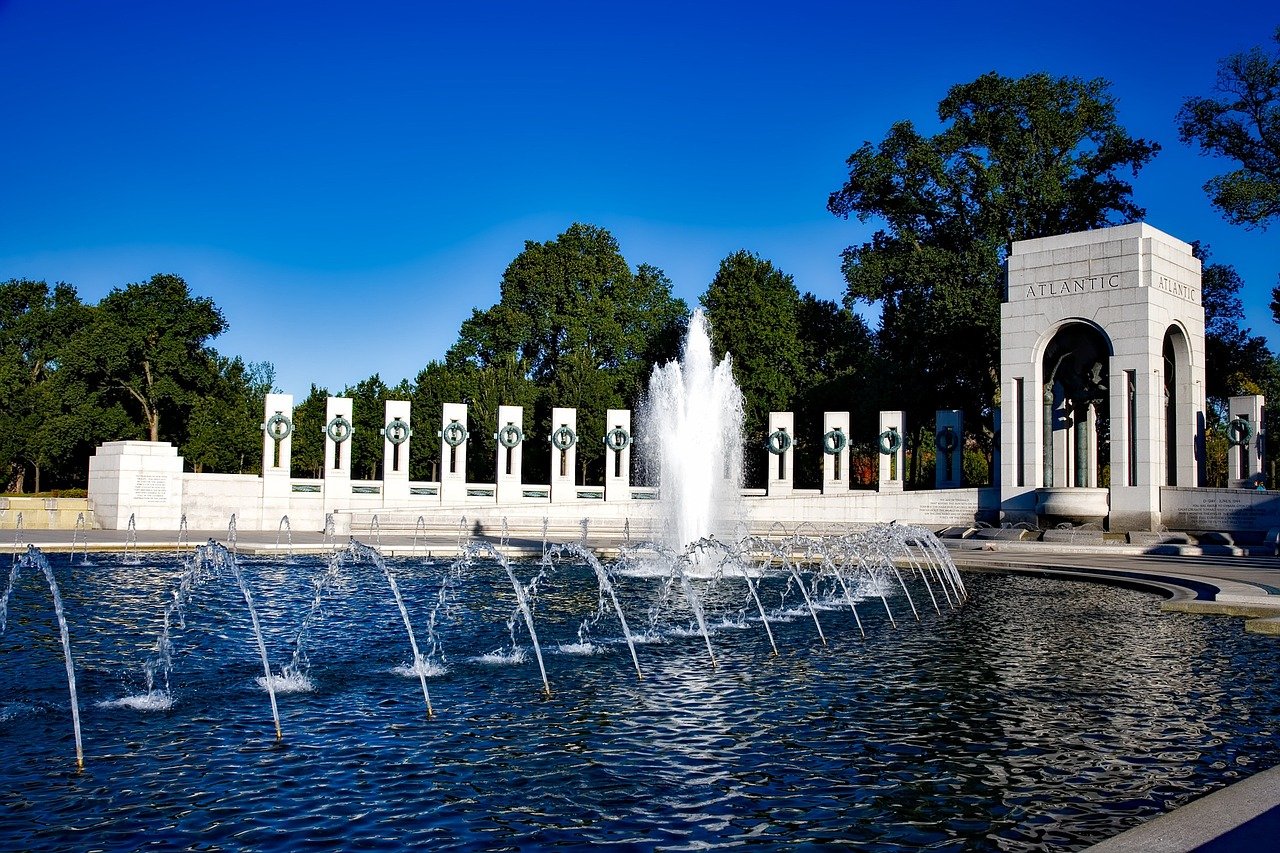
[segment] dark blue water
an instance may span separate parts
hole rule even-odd
[[[740,617],[744,592],[726,581],[708,594],[718,668],[712,669],[701,637],[671,633],[689,617],[676,605],[660,619],[663,640],[638,647],[644,678],[638,681],[615,617],[606,613],[589,629],[598,654],[563,654],[599,601],[595,580],[584,567],[564,567],[538,584],[537,619],[553,695],[544,697],[535,661],[494,666],[475,657],[510,648],[514,598],[502,570],[480,565],[457,583],[436,630],[449,671],[428,680],[437,717],[428,720],[417,680],[394,671],[412,659],[399,613],[375,566],[350,566],[309,639],[313,691],[279,696],[284,742],[277,744],[243,600],[230,577],[202,585],[174,636],[173,707],[151,712],[99,705],[139,691],[167,595],[180,573],[175,556],[150,555],[141,566],[94,554],[90,567],[52,558],[66,603],[79,679],[87,767],[76,774],[65,674],[44,579],[24,575],[11,601],[8,631],[0,639],[0,849],[15,850],[578,849],[693,849],[751,845],[795,849],[838,843],[878,850],[1076,850],[1280,760],[1275,730],[1280,694],[1272,679],[1277,645],[1243,632],[1239,620],[1159,613],[1155,596],[1103,586],[1016,576],[968,575],[970,603],[939,615],[926,604],[917,623],[899,595],[894,630],[876,601],[859,608],[869,636],[862,641],[847,610],[823,609],[824,647],[807,615],[772,624],[781,654],[774,658],[758,621]],[[289,660],[320,561],[243,559],[276,671]],[[422,642],[446,566],[399,560],[391,562]],[[634,629],[644,628],[659,580],[624,577],[618,591]],[[782,582],[762,583],[766,606],[776,606]]]

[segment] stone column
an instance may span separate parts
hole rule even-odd
[[[326,511],[342,510],[350,507],[351,485],[351,456],[353,425],[353,402],[351,398],[328,397],[326,404],[325,428],[324,501]]]
[[[1228,429],[1228,486],[1233,487],[1252,487],[1255,481],[1263,476],[1263,458],[1265,446],[1263,424],[1265,398],[1261,395],[1248,395],[1230,398]]]
[[[469,437],[467,426],[467,404],[445,403],[442,407],[441,452],[439,496],[442,502],[464,502],[466,497],[466,453]]]
[[[958,488],[962,486],[963,476],[962,468],[964,435],[963,428],[963,410],[938,410],[936,414],[934,443],[936,452],[935,471],[935,488],[940,489]]]
[[[848,467],[850,454],[848,437],[850,433],[850,416],[848,412],[825,412],[823,424],[823,475],[822,490],[824,494],[844,492],[850,490],[851,474]]]
[[[630,494],[631,414],[630,410],[619,410],[609,409],[606,416],[605,454],[605,500],[611,502],[630,501]]]
[[[523,421],[523,407],[499,405],[497,430],[494,435],[496,451],[495,499],[499,503],[506,503],[518,501],[523,497],[522,470],[522,453],[524,440]]]
[[[550,447],[550,500],[554,503],[568,502],[576,499],[576,450],[578,442],[576,419],[576,408],[553,408],[549,441]]]
[[[264,420],[261,426],[263,431],[263,458],[262,465],[264,498],[288,498],[290,494],[292,418],[293,412],[293,396],[288,394],[266,394],[264,406]]]
[[[770,412],[768,420],[768,431],[766,439],[766,488],[768,496],[787,495],[793,492],[794,472],[794,415],[790,412]]]
[[[291,444],[293,429],[293,396],[286,394],[267,394],[264,403],[262,473],[262,503],[259,524],[261,529],[270,529],[273,524],[278,526],[281,518],[288,514],[292,495],[291,478]]]
[[[879,462],[879,478],[878,487],[880,491],[901,491],[903,487],[905,455],[905,413],[901,411],[881,411],[880,416],[880,432],[878,436]]]
[[[410,496],[410,475],[409,466],[412,431],[410,424],[411,402],[387,400],[384,409],[384,425],[381,431],[384,441],[384,458],[382,491],[384,507],[408,505]]]

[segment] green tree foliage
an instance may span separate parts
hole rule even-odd
[[[706,309],[716,351],[731,354],[735,378],[744,394],[745,479],[749,482],[761,481],[768,416],[770,411],[792,411],[796,414],[797,446],[813,451],[801,454],[796,476],[798,485],[813,486],[820,484],[822,460],[813,458],[821,445],[823,411],[847,411],[856,398],[865,392],[873,358],[870,334],[863,320],[845,307],[798,290],[792,277],[752,252],[740,250],[725,258],[701,301]]]
[[[185,441],[179,449],[187,463],[197,472],[260,474],[262,465],[262,429],[265,396],[273,391],[274,367],[266,362],[246,364],[240,357],[228,358],[217,356],[218,375],[214,388],[197,398],[191,408]]]
[[[63,352],[63,367],[98,388],[106,400],[121,403],[138,418],[150,441],[161,441],[163,423],[167,428],[163,435],[180,443],[192,409],[200,397],[215,390],[219,379],[218,362],[208,342],[227,328],[221,312],[209,298],[192,296],[185,281],[176,275],[154,275],[149,281],[111,290],[92,312],[91,322],[71,338]]]
[[[1191,97],[1185,101],[1177,117],[1180,138],[1185,143],[1198,144],[1202,153],[1234,160],[1240,168],[1210,179],[1204,187],[1212,202],[1232,224],[1263,228],[1280,214],[1280,27],[1273,36],[1278,49],[1269,54],[1260,46],[1225,58],[1219,64],[1214,97]]]
[[[354,479],[376,480],[381,479],[384,459],[384,438],[381,431],[385,425],[385,404],[387,400],[402,399],[376,374],[346,389],[340,395],[353,399],[353,434],[348,444],[352,459],[351,471]],[[406,383],[402,383],[395,391],[404,392]]]
[[[1275,360],[1264,337],[1252,335],[1244,326],[1245,318],[1240,292],[1244,282],[1233,266],[1209,262],[1211,254],[1209,247],[1195,241],[1192,252],[1203,262],[1201,286],[1202,302],[1205,312],[1206,390],[1211,416],[1216,422],[1224,422],[1230,396],[1264,393],[1263,387],[1275,369]]]
[[[83,304],[72,286],[61,282],[50,289],[44,281],[11,280],[0,285],[0,488],[22,489],[29,484],[36,492],[47,486],[62,486],[82,483],[93,446],[100,441],[120,437],[119,432],[128,429],[118,408],[98,406],[92,390],[61,368],[65,343],[89,324],[92,307]]]
[[[1036,74],[1014,79],[989,72],[972,82],[952,87],[937,109],[944,128],[933,137],[920,134],[909,120],[896,123],[878,145],[866,142],[848,158],[849,179],[829,197],[828,208],[835,215],[883,222],[871,241],[845,249],[843,260],[848,305],[862,300],[882,308],[877,344],[893,386],[912,389],[906,403],[910,423],[928,423],[939,408],[963,408],[969,424],[989,424],[997,385],[1000,305],[1004,288],[1003,264],[1012,241],[1106,226],[1116,220],[1138,220],[1145,212],[1131,201],[1132,187],[1117,174],[1125,170],[1135,173],[1159,151],[1155,143],[1130,137],[1118,123],[1107,82]]]
[[[308,396],[294,407],[293,418],[294,430],[291,437],[291,472],[294,477],[321,479],[324,464],[325,420],[327,400],[330,395],[327,389],[312,384]]]
[[[534,406],[533,434],[548,434],[551,405],[578,405],[579,431],[584,437],[604,434],[604,410],[634,405],[640,395],[648,369],[654,361],[674,355],[687,307],[671,295],[670,281],[657,269],[641,265],[634,274],[611,234],[600,227],[575,223],[554,240],[541,243],[529,241],[503,274],[500,302],[483,311],[478,309],[463,323],[458,340],[446,356],[446,366],[461,377],[474,408],[472,435],[477,439],[468,464],[488,472],[497,403],[524,404]],[[579,454],[584,468],[602,464],[590,454]],[[546,465],[535,453],[529,462]]]
[[[701,299],[710,325],[713,345],[719,357],[729,352],[734,376],[744,396],[744,482],[753,483],[761,478],[763,458],[759,450],[764,447],[770,412],[788,410],[802,380],[805,351],[801,338],[800,295],[791,277],[751,252],[741,249],[722,260],[715,276]]]
[[[413,383],[410,398],[414,430],[410,445],[410,475],[412,479],[435,481],[439,480],[439,467],[442,443],[440,438],[442,407],[444,403],[459,402],[470,398],[471,387],[460,372],[450,369],[444,362],[432,360],[417,376]]]

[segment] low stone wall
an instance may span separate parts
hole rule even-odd
[[[0,529],[17,529],[20,515],[22,529],[47,529],[74,530],[79,519],[83,516],[85,528],[94,528],[94,517],[86,498],[0,497]]]
[[[1260,491],[1249,489],[1221,489],[1178,487],[1161,488],[1161,517],[1164,527],[1173,530],[1209,531],[1266,531],[1280,527],[1280,491]]]

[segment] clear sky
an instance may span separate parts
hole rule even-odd
[[[895,120],[911,119],[926,133],[937,129],[936,106],[949,87],[993,70],[1011,77],[1037,71],[1112,81],[1121,123],[1134,135],[1158,141],[1164,150],[1134,183],[1148,223],[1183,240],[1202,240],[1244,276],[1246,312],[1253,331],[1280,342],[1267,305],[1280,268],[1280,226],[1263,233],[1230,226],[1209,206],[1201,184],[1227,167],[1178,142],[1174,118],[1184,97],[1210,92],[1219,58],[1268,41],[1280,20],[1275,1],[1233,3],[796,3],[405,2],[98,0],[0,0],[0,276],[72,282],[87,301],[158,272],[174,272],[222,308],[231,328],[213,344],[221,353],[275,364],[279,388],[301,398],[313,382],[334,392],[376,373],[391,385],[444,354],[470,310],[497,302],[502,271],[528,240],[550,240],[576,220],[609,228],[631,264],[653,263],[672,277],[676,294],[695,304],[725,256],[742,247],[773,261],[805,291],[840,299],[839,250],[868,238],[876,224],[840,221],[825,211],[826,199],[847,177],[844,160],[864,141],[878,142]]]

